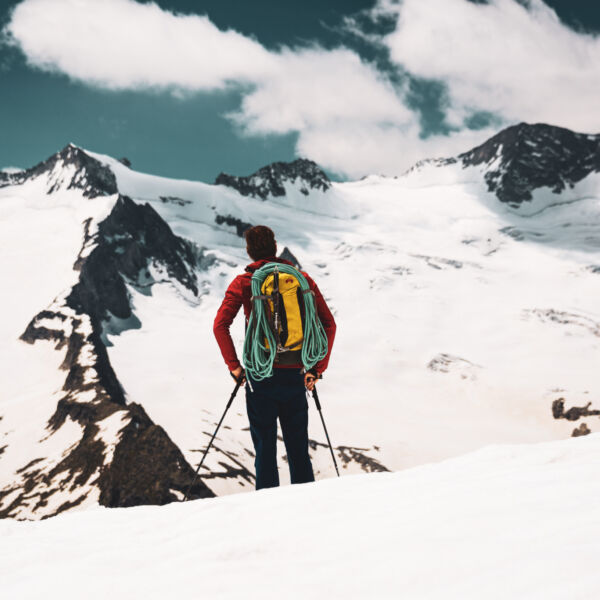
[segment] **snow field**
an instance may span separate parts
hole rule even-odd
[[[595,299],[598,282],[584,267],[600,258],[593,245],[581,246],[587,228],[600,220],[598,200],[575,201],[579,190],[569,192],[569,205],[543,211],[543,190],[536,195],[536,216],[508,208],[486,191],[478,169],[461,169],[459,165],[423,168],[398,179],[371,177],[359,182],[335,183],[327,194],[313,193],[307,198],[291,187],[286,198],[264,200],[242,197],[226,187],[178,181],[138,174],[103,156],[117,174],[119,187],[138,201],[149,201],[177,233],[207,247],[222,261],[201,276],[206,294],[195,305],[183,301],[171,290],[154,286],[152,298],[133,297],[143,329],[123,332],[108,351],[131,400],[141,402],[194,463],[224,406],[231,384],[212,335],[212,321],[227,285],[248,261],[240,238],[214,226],[214,214],[232,215],[249,223],[266,223],[274,229],[281,247],[287,245],[320,286],[339,323],[331,365],[319,387],[334,444],[382,448],[377,458],[394,470],[467,452],[490,442],[529,442],[569,437],[573,424],[552,419],[551,401],[562,394],[575,403],[600,392],[595,374],[599,338],[578,325],[549,322],[535,312],[550,309],[570,312],[600,322]],[[252,461],[241,450],[249,444],[242,393],[219,438],[225,447],[236,449],[252,471]],[[311,437],[324,442],[317,413],[311,412]],[[241,315],[232,330],[239,350],[244,339]],[[428,366],[446,354],[452,358],[446,370],[434,370]],[[506,228],[533,233],[522,241],[500,231]],[[218,494],[240,488],[211,480]],[[327,457],[319,468],[323,476],[335,475]],[[181,198],[185,204],[159,201],[158,196]],[[585,181],[585,193],[597,188],[597,181]],[[208,457],[208,466],[217,467],[218,456]]]
[[[70,288],[76,282],[78,274],[72,269],[83,241],[83,221],[88,218],[101,221],[111,208],[115,198],[107,197],[85,200],[76,190],[64,190],[50,196],[46,195],[46,180],[39,178],[20,186],[0,189],[0,280],[3,284],[2,315],[0,327],[0,446],[3,450],[0,462],[0,489],[19,481],[16,470],[41,457],[48,458],[37,463],[37,468],[49,467],[59,460],[62,452],[81,438],[81,427],[69,420],[55,435],[49,436],[45,427],[60,397],[65,374],[60,368],[66,349],[56,352],[54,342],[39,342],[32,346],[18,339],[32,318]],[[57,494],[51,500],[58,507],[69,495],[67,491],[64,496]],[[10,503],[10,496],[4,499],[4,506]]]
[[[597,597],[600,579],[596,564],[600,549],[600,508],[595,500],[600,490],[597,474],[600,434],[582,438],[531,445],[489,447],[462,457],[394,473],[358,476],[168,506],[119,509],[93,509],[38,522],[0,521],[0,587],[3,597],[27,600],[41,597],[53,599],[124,597],[153,599],[166,597],[187,598],[409,598],[413,600],[506,600],[591,600]]]

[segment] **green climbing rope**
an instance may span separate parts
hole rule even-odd
[[[276,270],[281,273],[291,274],[297,278],[302,292],[309,292],[310,288],[306,279],[299,270],[289,265],[271,262],[256,270],[251,278],[251,289],[253,305],[248,324],[244,345],[243,357],[244,367],[252,380],[260,381],[271,376],[276,353],[276,342],[274,334],[270,326],[264,304],[265,300],[260,298],[262,285],[267,276]],[[327,335],[317,314],[314,296],[312,293],[303,293],[305,315],[302,348],[301,353],[302,363],[306,371],[310,369],[327,355],[328,347]]]

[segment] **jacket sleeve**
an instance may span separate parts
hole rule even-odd
[[[325,330],[328,342],[328,352],[325,358],[315,365],[315,369],[320,373],[324,372],[328,365],[336,333],[336,324],[334,318],[321,293],[317,285],[311,278],[307,277],[309,284],[315,295],[315,302],[318,316]]]
[[[230,371],[234,370],[241,366],[237,356],[234,344],[230,334],[230,327],[239,310],[242,305],[242,299],[241,284],[237,276],[227,289],[225,296],[215,318],[213,330],[216,339],[225,362]]]

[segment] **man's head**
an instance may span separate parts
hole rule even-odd
[[[275,256],[277,251],[277,246],[274,233],[268,226],[258,225],[245,230],[244,235],[247,245],[246,247],[248,254],[252,260],[256,261],[262,259],[270,258]]]

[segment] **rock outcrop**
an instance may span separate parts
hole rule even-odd
[[[224,173],[219,173],[214,184],[227,186],[236,190],[244,196],[258,197],[265,201],[268,197],[281,197],[286,195],[285,183],[289,183],[298,186],[300,192],[305,195],[309,194],[311,190],[319,190],[325,192],[331,188],[331,181],[319,166],[311,160],[299,158],[291,162],[275,162],[260,169],[250,176],[234,176]]]
[[[0,187],[23,184],[27,181],[43,177],[47,178],[47,192],[51,194],[63,189],[73,190],[71,189],[81,190],[83,196],[87,198],[116,194],[118,192],[116,178],[110,167],[90,155],[80,148],[70,143],[66,147],[46,160],[28,169],[14,173],[0,172]]]
[[[479,146],[457,157],[464,167],[483,165],[487,168],[484,177],[490,192],[494,192],[500,201],[516,207],[532,199],[532,192],[538,188],[547,187],[558,195],[568,187],[572,187],[591,173],[600,171],[600,135],[593,135],[577,133],[567,129],[543,124],[531,124],[522,123],[503,130]]]
[[[162,427],[154,423],[139,404],[127,402],[126,395],[110,362],[107,350],[107,328],[114,332],[115,322],[123,329],[141,325],[131,308],[129,287],[150,288],[161,274],[185,293],[196,296],[199,290],[195,270],[202,253],[189,242],[175,235],[167,224],[149,204],[141,205],[124,196],[119,196],[110,214],[98,224],[95,233],[91,234],[92,224],[86,221],[83,248],[74,266],[79,272],[79,279],[72,289],[34,317],[21,336],[22,341],[33,344],[40,340],[53,341],[57,350],[65,352],[61,368],[66,372],[60,400],[47,425],[46,438],[55,435],[64,427],[80,427],[81,437],[58,458],[42,456],[19,469],[19,479],[0,491],[0,517],[35,518],[52,516],[75,506],[93,496],[103,506],[131,506],[141,504],[162,504],[181,499],[194,478],[194,470]],[[199,478],[190,491],[190,498],[212,497],[212,492]],[[2,505],[2,500],[9,496],[11,501]]]

